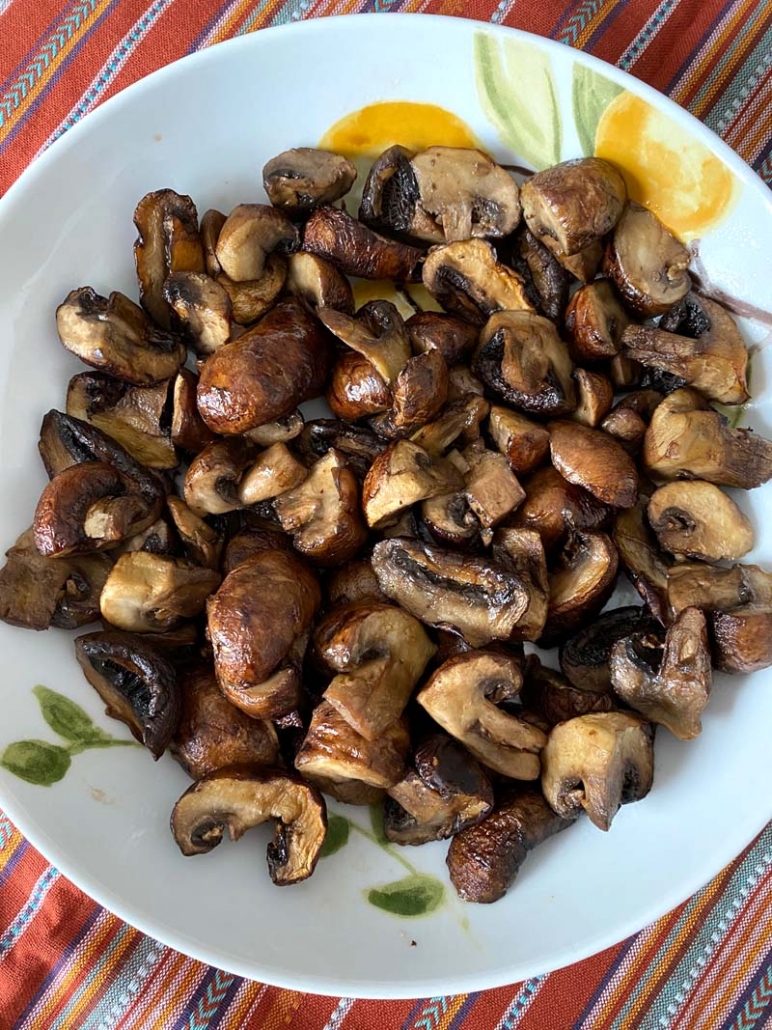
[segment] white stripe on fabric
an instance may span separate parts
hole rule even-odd
[[[549,978],[549,973],[547,975],[530,979],[524,983],[520,992],[507,1009],[494,1030],[512,1030],[519,1025],[522,1019]]]
[[[339,1030],[354,1004],[354,999],[348,998],[341,998],[339,1002],[326,1025],[323,1030]]]

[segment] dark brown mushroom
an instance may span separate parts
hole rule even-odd
[[[237,326],[251,326],[273,307],[286,284],[288,273],[287,259],[280,253],[270,253],[266,259],[263,272],[259,278],[240,281],[233,280],[222,271],[217,277],[217,283],[226,293],[230,301],[232,318],[236,326],[231,326],[231,343],[238,337]]]
[[[138,386],[148,386],[170,378],[178,372],[186,357],[186,349],[179,339],[154,324],[143,310],[122,293],[113,292],[106,298],[99,295],[90,287],[83,287],[69,293],[56,312],[57,331],[64,347],[88,365],[116,378]]]
[[[214,770],[188,788],[175,805],[171,817],[172,833],[182,853],[187,856],[207,853],[220,844],[226,830],[233,841],[237,840],[248,830],[269,820],[276,821],[274,836],[267,850],[267,862],[272,881],[278,886],[290,885],[306,879],[313,873],[326,837],[327,817],[324,799],[314,787],[286,771],[247,766],[237,766]]]
[[[476,376],[472,372],[467,365],[459,364],[448,369],[448,390],[447,397],[448,401],[468,398],[469,394],[483,397],[485,390],[485,384]]]
[[[353,316],[355,307],[352,288],[347,278],[333,265],[318,255],[305,252],[297,252],[289,256],[287,263],[286,290],[303,300],[313,310],[329,307]]]
[[[194,457],[186,473],[183,488],[185,503],[199,518],[209,514],[221,514],[239,509],[244,505],[239,496],[239,487],[244,475],[252,460],[253,450],[247,442],[241,438],[217,439]]]
[[[595,826],[604,831],[608,830],[621,805],[641,800],[649,793],[653,778],[653,727],[637,715],[618,711],[584,715],[559,724],[552,729],[542,755],[541,786],[547,801],[555,813],[567,819],[585,811]]]
[[[750,522],[735,502],[715,485],[699,480],[669,482],[653,492],[647,508],[649,522],[663,548],[674,555],[708,561],[735,560],[746,554],[754,546],[754,533]]]
[[[388,841],[403,845],[419,845],[429,841],[446,839],[465,829],[478,823],[488,815],[493,805],[493,791],[488,777],[482,767],[465,748],[451,738],[435,733],[423,741],[415,751],[411,767],[401,781],[389,789],[384,808],[384,833]]]
[[[527,296],[524,280],[519,274],[498,261],[491,245],[483,240],[468,240],[432,247],[424,261],[422,275],[424,284],[429,293],[447,310],[476,325],[483,325],[490,316],[499,311],[533,311],[533,306]]]
[[[580,283],[586,285],[595,279],[601,264],[603,256],[603,244],[599,239],[571,256],[559,250],[554,251],[555,256],[560,265],[574,278]]]
[[[538,788],[522,785],[513,790],[510,786],[498,801],[492,813],[480,823],[458,833],[451,842],[447,857],[447,863],[451,881],[461,899],[468,902],[492,903],[503,897],[514,881],[528,853],[541,843],[572,824],[574,817],[564,818],[556,814],[549,806]]]
[[[469,550],[480,540],[480,522],[472,511],[468,500],[463,492],[458,491],[433,497],[421,502],[420,513],[420,521],[432,540],[438,544],[461,550]]]
[[[346,460],[349,466],[359,480],[363,480],[376,457],[385,448],[386,443],[365,427],[351,425],[343,421],[330,419],[316,419],[307,423],[296,441],[296,448],[302,457],[310,464],[326,454],[331,447],[336,449]]]
[[[668,571],[673,559],[661,551],[656,538],[649,527],[645,512],[648,498],[642,497],[635,506],[617,514],[612,531],[612,538],[617,548],[622,567],[633,585],[653,614],[663,625],[668,621],[667,585]]]
[[[171,439],[173,444],[187,452],[198,453],[215,440],[215,435],[204,423],[197,408],[197,398],[198,376],[184,367],[175,378],[172,387]]]
[[[180,498],[171,495],[166,498],[167,509],[183,547],[184,553],[190,561],[204,568],[214,569],[218,568],[223,541],[218,532],[190,510]]]
[[[329,261],[344,274],[369,279],[387,279],[410,282],[420,279],[419,263],[423,255],[420,249],[384,237],[376,233],[344,211],[328,206],[323,206],[314,211],[304,227],[302,249],[324,258]]]
[[[226,547],[222,565],[223,574],[227,576],[231,571],[248,559],[267,550],[282,550],[293,556],[294,552],[290,538],[279,529],[245,529],[235,534],[228,542]]]
[[[610,410],[613,402],[614,390],[612,383],[603,374],[580,368],[576,368],[573,374],[577,395],[577,405],[571,416],[572,420],[591,428],[597,428]]]
[[[437,349],[410,358],[401,370],[393,384],[392,393],[393,401],[391,410],[383,417],[386,424],[376,428],[380,435],[403,436],[430,422],[439,414],[447,399],[449,378],[447,365],[443,356]]]
[[[648,317],[662,314],[683,298],[691,288],[691,279],[688,272],[690,258],[689,251],[674,237],[653,212],[631,201],[622,215],[606,248],[603,263],[604,274],[610,279],[627,306],[638,315]]]
[[[204,272],[175,272],[166,279],[163,288],[163,298],[173,312],[196,353],[201,356],[208,356],[229,340],[231,332],[232,303],[229,295],[221,285]]]
[[[716,610],[709,613],[714,661],[717,669],[731,673],[751,673],[772,666],[772,601],[752,602],[726,610]]]
[[[639,483],[635,462],[616,440],[601,431],[571,422],[550,422],[550,448],[553,464],[560,474],[570,482],[585,489],[603,503],[618,508],[628,508],[633,506],[638,499]]]
[[[466,321],[453,315],[432,311],[418,311],[405,322],[414,353],[425,353],[431,350],[439,350],[449,367],[467,359],[477,342],[477,330]]]
[[[346,157],[330,152],[314,148],[302,147],[285,151],[268,161],[263,168],[263,186],[272,204],[292,217],[306,215],[320,205],[333,203],[348,193],[357,176],[356,168]]]
[[[369,558],[360,558],[330,571],[325,582],[325,589],[330,608],[365,601],[387,602],[386,598],[380,589]]]
[[[439,457],[455,442],[461,437],[468,442],[480,438],[480,427],[482,422],[489,413],[490,405],[485,399],[472,393],[462,398],[449,402],[436,420],[416,430],[411,436],[411,440],[433,457]]]
[[[405,324],[396,307],[388,301],[381,300],[368,303],[360,309],[355,319],[339,311],[325,309],[319,312],[319,317],[326,327],[345,345],[369,360],[387,385],[392,385],[411,357],[410,340]]]
[[[522,232],[518,233],[516,243],[516,256],[513,262],[513,267],[524,276],[529,294],[538,312],[556,323],[562,321],[568,298],[569,279],[565,269],[550,250],[525,227]]]
[[[544,646],[549,646],[569,634],[574,632],[583,624],[597,615],[611,596],[615,585],[619,562],[616,547],[605,533],[577,532],[572,534],[562,551],[550,576],[549,607],[546,625],[541,639]]]
[[[528,605],[511,638],[517,640],[538,640],[543,632],[548,613],[550,593],[546,556],[542,540],[537,531],[527,529],[507,527],[498,529],[493,538],[492,556],[495,562],[519,576],[528,594]]]
[[[531,472],[544,462],[549,453],[549,432],[544,426],[534,422],[519,413],[498,405],[491,405],[488,427],[491,438],[498,449],[507,459],[511,468],[516,474],[521,475]]]
[[[459,489],[463,486],[462,476],[452,464],[444,459],[431,457],[423,448],[407,440],[399,440],[388,447],[375,459],[364,481],[362,492],[362,506],[368,525],[372,528],[382,528],[397,521],[399,514],[412,505],[430,497],[437,496]]]
[[[541,536],[547,550],[552,551],[561,545],[572,531],[595,531],[606,528],[610,523],[612,515],[611,509],[581,487],[569,482],[551,465],[536,471],[525,483],[526,498],[514,515],[514,524],[520,527],[537,531]]]
[[[346,351],[338,356],[333,367],[326,393],[326,400],[334,415],[338,418],[353,422],[368,416],[388,411],[392,404],[392,395],[388,385],[370,360],[355,351]]]
[[[509,404],[529,415],[548,417],[570,413],[577,406],[571,363],[566,345],[561,341],[553,323],[547,319],[527,311],[504,311],[490,317],[482,330],[472,366],[474,372],[483,380],[487,387]]]
[[[582,691],[601,695],[608,694],[612,688],[609,659],[612,648],[621,639],[637,634],[651,634],[659,631],[659,624],[645,606],[626,606],[604,612],[560,646],[560,665],[564,674],[573,686]]]
[[[574,293],[565,313],[565,330],[571,345],[572,356],[578,361],[600,361],[615,357],[622,349],[622,334],[631,321],[616,297],[609,281],[601,279],[583,286]]]
[[[181,692],[174,667],[165,657],[139,636],[114,631],[90,633],[75,640],[77,659],[87,679],[105,703],[107,715],[125,723],[134,737],[148,749],[156,760],[163,754],[177,728],[181,711]]]
[[[653,389],[642,389],[629,394],[621,399],[603,420],[600,427],[603,431],[616,438],[623,447],[632,455],[637,455],[642,447],[647,427],[654,411],[663,398],[661,393]]]

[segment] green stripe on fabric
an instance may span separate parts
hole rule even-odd
[[[717,63],[711,65],[709,73],[704,79],[699,89],[688,105],[690,109],[699,105],[717,81],[721,82],[726,67],[735,57],[744,40],[753,35],[757,28],[759,22],[763,23],[770,18],[769,7],[763,3],[758,5],[751,12],[731,44]],[[741,75],[747,64],[747,60],[744,65],[726,86],[721,89],[710,110],[701,116],[701,120],[713,128],[710,117],[714,107],[727,101],[730,103],[742,85]],[[750,56],[757,55],[751,66],[753,69],[761,59],[759,55],[769,49],[772,38],[772,26],[769,26]],[[715,47],[715,42],[711,40],[711,45]]]
[[[707,125],[719,134],[723,133],[735,118],[772,61],[772,28],[769,29],[749,55],[714,107],[707,115],[704,120]]]
[[[137,933],[134,929],[123,923],[115,936],[84,976],[70,997],[65,1007],[54,1022],[47,1026],[45,1030],[74,1030],[75,1025],[70,1017],[74,1009],[95,980],[99,978],[103,969],[111,964],[112,955],[124,944],[127,935]],[[111,977],[115,972],[111,970]]]
[[[138,994],[164,954],[164,946],[151,938],[142,936],[138,945],[120,967],[111,970],[112,981],[116,984],[116,989],[110,988],[82,1024],[80,1030],[104,1030],[104,1028],[116,1026],[135,1001]]]

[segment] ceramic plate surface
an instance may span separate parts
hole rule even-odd
[[[582,822],[531,855],[507,899],[493,906],[463,905],[445,878],[444,845],[384,850],[372,833],[367,810],[335,808],[336,853],[322,860],[312,880],[287,890],[272,887],[265,866],[266,827],[201,859],[182,859],[168,829],[169,810],[189,781],[170,758],[154,764],[140,747],[107,745],[128,739],[124,726],[110,721],[76,664],[69,633],[36,634],[0,625],[2,681],[0,804],[37,848],[86,892],[129,922],[179,950],[238,974],[301,990],[356,996],[407,997],[470,991],[505,984],[573,962],[616,942],[679,903],[739,852],[772,814],[771,673],[717,680],[701,738],[687,745],[659,733],[654,789],[644,802],[624,808],[607,835]],[[320,20],[240,38],[174,64],[122,93],[66,134],[0,201],[0,327],[0,542],[5,548],[27,527],[45,479],[35,448],[42,413],[63,405],[66,382],[80,367],[57,342],[53,310],[71,288],[86,284],[136,295],[132,256],[134,203],[147,191],[168,186],[193,197],[200,212],[263,199],[260,171],[266,159],[293,145],[317,145],[323,135],[377,152],[403,134],[406,142],[476,141],[501,161],[535,167],[597,151],[623,166],[633,190],[694,247],[714,287],[745,303],[772,310],[768,257],[772,206],[767,189],[735,155],[699,123],[640,82],[567,47],[516,32],[461,20],[396,15]],[[763,323],[745,320],[742,330],[753,347],[753,401],[742,417],[762,433],[770,431],[770,360]],[[769,487],[739,498],[757,530],[757,548],[749,560],[772,560]],[[347,116],[364,105],[381,103],[361,132]]]

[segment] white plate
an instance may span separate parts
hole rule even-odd
[[[145,191],[167,186],[192,195],[201,211],[261,198],[260,170],[265,159],[292,145],[314,145],[333,122],[361,104],[400,99],[438,104],[458,115],[498,159],[521,162],[578,156],[606,102],[616,103],[616,120],[605,121],[601,137],[619,136],[620,106],[635,138],[629,155],[643,154],[665,131],[659,111],[674,121],[675,146],[690,146],[689,170],[708,157],[695,179],[722,195],[702,197],[701,256],[717,285],[746,301],[772,309],[767,249],[772,235],[771,196],[752,172],[708,130],[643,84],[574,50],[514,31],[460,20],[393,15],[387,18],[338,18],[261,32],[204,51],[149,77],[97,110],[46,153],[1,200],[0,351],[0,543],[7,546],[28,523],[45,479],[35,449],[42,413],[63,403],[65,384],[78,367],[57,342],[53,310],[70,288],[88,283],[102,293],[117,288],[134,295],[132,210]],[[32,785],[0,769],[0,804],[34,844],[84,891],[132,924],[183,952],[236,973],[301,990],[366,997],[424,996],[494,987],[573,962],[621,939],[682,901],[742,849],[772,814],[771,686],[768,672],[748,678],[718,679],[701,738],[687,745],[659,733],[655,786],[646,801],[624,808],[607,836],[585,821],[533,853],[507,899],[491,907],[462,905],[448,886],[443,904],[421,919],[397,918],[367,903],[363,891],[406,875],[398,860],[358,833],[305,884],[279,891],[268,880],[264,856],[267,830],[196,860],[181,858],[168,830],[169,810],[189,781],[170,759],[155,764],[137,747],[77,753],[66,776],[49,788]],[[107,731],[125,739],[124,727],[107,719],[76,665],[69,635],[0,628],[3,663],[0,747],[21,739],[59,740],[44,720],[31,687],[41,683],[78,703]],[[769,402],[769,354],[764,349],[754,357],[752,426],[764,430]],[[760,516],[771,490],[762,489],[741,500],[758,529],[757,558],[772,556],[771,521]],[[400,852],[418,869],[445,881],[444,844]],[[673,219],[683,230],[695,199],[688,191]],[[746,322],[748,340],[764,343],[764,328]],[[555,110],[564,129],[557,147]]]

